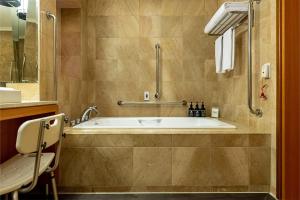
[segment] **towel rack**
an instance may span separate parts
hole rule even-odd
[[[124,101],[120,100],[116,103],[120,106],[127,105],[161,105],[178,106],[185,106],[187,105],[187,101],[186,100],[170,102],[153,101],[140,101],[142,102],[134,101]]]
[[[242,11],[233,10],[229,11],[224,11],[225,14],[222,15],[222,18],[215,17],[215,14],[213,17],[210,21],[205,28],[204,32],[210,35],[221,35],[225,32],[231,27],[235,28],[241,25],[246,17],[248,17],[248,73],[248,107],[251,113],[257,116],[258,117],[262,117],[263,113],[261,109],[257,108],[257,109],[253,108],[252,101],[253,96],[252,91],[253,90],[252,85],[252,64],[253,66],[252,57],[252,29],[254,25],[253,23],[254,15],[254,11],[253,4],[254,2],[258,3],[262,0],[248,0],[248,7],[245,12],[245,8],[242,9]]]

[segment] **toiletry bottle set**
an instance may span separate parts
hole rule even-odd
[[[188,117],[206,117],[206,110],[204,104],[204,103],[203,101],[200,109],[199,106],[198,102],[197,101],[194,109],[194,107],[192,102],[191,101],[190,106],[188,110]]]

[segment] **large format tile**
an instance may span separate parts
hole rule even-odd
[[[214,148],[212,152],[212,186],[247,186],[249,183],[249,172],[248,161],[249,157],[248,152],[246,148],[234,147],[230,147],[226,148]]]
[[[95,148],[92,160],[94,164],[95,170],[95,175],[96,179],[93,185],[94,187],[105,186],[112,186],[116,187],[121,186],[132,186],[133,164],[133,152],[132,148]]]
[[[133,153],[133,186],[166,186],[171,185],[172,181],[172,161],[171,157],[172,153],[172,148],[154,147],[153,148],[135,147]]]
[[[173,147],[210,147],[211,145],[211,135],[205,134],[196,134],[190,135],[192,134],[185,135],[187,134],[174,134],[173,137]]]
[[[250,176],[250,185],[269,185],[270,183],[271,158],[271,153],[270,148],[250,148],[249,151],[250,156],[249,160]]]
[[[173,185],[188,186],[210,186],[211,174],[211,148],[173,148],[172,161],[172,181]]]

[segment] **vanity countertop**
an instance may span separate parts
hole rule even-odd
[[[23,101],[19,103],[4,103],[0,104],[0,109],[16,108],[25,107],[37,106],[48,105],[58,104],[58,102],[56,101]]]

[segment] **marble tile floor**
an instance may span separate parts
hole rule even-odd
[[[209,193],[201,193],[195,194],[189,193],[191,194],[61,194],[59,198],[61,200],[276,200],[272,196],[266,193],[213,193],[215,194]],[[44,196],[32,195],[20,196],[20,200],[50,200],[53,198]]]

